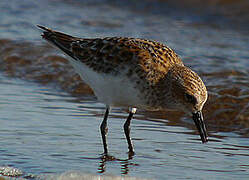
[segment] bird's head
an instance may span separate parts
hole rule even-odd
[[[189,68],[185,66],[175,66],[168,72],[168,76],[170,80],[170,91],[171,97],[174,102],[174,107],[172,108],[182,110],[188,114],[192,116],[196,126],[200,134],[202,142],[204,143],[208,141],[207,133],[203,119],[202,113],[202,109],[207,99],[207,91],[206,87],[200,77],[194,72]]]

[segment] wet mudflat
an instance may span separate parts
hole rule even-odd
[[[244,26],[234,27],[229,26],[228,17],[219,18],[214,16],[172,12],[164,3],[147,2],[142,6],[142,2],[135,3],[129,2],[122,8],[119,4],[112,1],[80,2],[56,1],[52,2],[46,1],[35,2],[31,1],[14,1],[10,4],[1,0],[0,5],[1,10],[0,61],[0,172],[3,176],[7,166],[16,168],[16,175],[23,178],[40,178],[47,179],[61,175],[68,178],[68,172],[75,172],[80,179],[85,173],[96,174],[109,174],[118,176],[125,174],[136,177],[160,179],[170,178],[211,179],[245,179],[249,177],[249,79],[249,39],[248,32]],[[133,139],[136,154],[132,159],[128,159],[127,146],[122,127],[127,115],[127,111],[123,109],[114,109],[109,120],[109,131],[108,138],[110,154],[118,158],[113,161],[104,162],[100,157],[103,149],[99,131],[99,127],[104,111],[104,105],[97,102],[90,89],[77,76],[62,54],[52,48],[40,39],[40,32],[35,28],[35,24],[40,24],[81,37],[128,36],[152,39],[162,42],[173,48],[182,58],[185,64],[200,74],[209,90],[209,98],[204,108],[204,115],[210,137],[210,143],[201,145],[198,134],[190,117],[181,112],[153,112],[139,111],[135,116],[132,125],[131,135]]]

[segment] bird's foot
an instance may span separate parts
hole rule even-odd
[[[100,158],[101,158],[102,161],[113,161],[117,159],[115,157],[110,155],[107,153],[103,153]]]
[[[132,150],[131,150],[129,151],[128,152],[128,159],[132,159],[135,154],[136,153]]]

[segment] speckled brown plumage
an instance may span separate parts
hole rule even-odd
[[[54,44],[76,61],[80,61],[95,71],[100,73],[118,75],[124,71],[128,65],[130,68],[125,73],[131,80],[136,82],[134,86],[141,91],[141,96],[146,99],[148,106],[154,107],[150,109],[156,109],[164,105],[164,98],[159,98],[162,96],[167,95],[170,90],[170,86],[169,82],[174,80],[180,79],[184,80],[181,84],[189,94],[195,94],[197,89],[202,97],[201,101],[206,101],[206,88],[197,74],[185,66],[177,54],[171,49],[162,43],[138,38],[116,37],[97,38],[93,39],[83,38],[78,38],[43,27],[40,27],[45,30],[43,37],[50,42]],[[177,92],[179,88],[178,87],[173,94]],[[173,78],[169,76],[173,74]],[[167,81],[164,79],[170,79]],[[179,98],[183,99],[184,97]]]
[[[125,65],[130,63],[135,64],[139,64],[140,68],[137,72],[141,69],[142,73],[150,73],[147,79],[156,81],[151,75],[153,71],[157,72],[156,76],[160,76],[160,73],[164,74],[168,71],[169,67],[175,64],[183,65],[182,61],[174,51],[168,47],[158,42],[135,38],[112,37],[89,39],[76,38],[68,35],[50,30],[44,34],[44,38],[55,43],[66,53],[67,53],[76,60],[82,62],[86,64],[90,67],[96,68],[96,71],[107,73],[118,73],[118,69]],[[56,41],[52,40],[56,36]],[[118,68],[116,70],[112,67]]]
[[[47,29],[43,36],[46,40],[50,41],[57,45],[58,47],[77,61],[80,61],[96,71],[102,73],[110,73],[117,76],[127,65],[134,67],[129,69],[125,74],[132,79],[139,77],[140,80],[136,80],[138,85],[137,88],[141,90],[144,94],[146,89],[152,88],[153,94],[158,95],[161,93],[156,93],[153,87],[161,86],[159,81],[164,78],[167,73],[172,66],[175,65],[183,66],[183,62],[173,50],[161,43],[144,39],[120,37],[111,37],[90,39],[73,37],[62,33]],[[148,103],[152,106],[156,106],[157,103],[152,103],[150,98],[151,94],[147,92]],[[142,86],[138,84],[144,84]]]

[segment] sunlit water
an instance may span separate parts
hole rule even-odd
[[[144,3],[126,4],[123,8],[101,1],[83,3],[60,1],[26,1],[0,1],[1,16],[0,40],[5,39],[15,40],[14,42],[0,46],[0,70],[0,138],[0,175],[2,172],[1,167],[13,167],[23,172],[21,178],[40,178],[47,179],[49,174],[55,178],[59,174],[75,171],[79,173],[79,179],[84,173],[96,174],[126,175],[143,178],[164,179],[249,179],[249,143],[248,139],[249,83],[249,37],[247,31],[230,29],[222,18],[210,24],[211,17],[190,16],[183,13],[178,14],[158,5],[153,6],[154,10],[147,11],[145,7],[138,6]],[[201,75],[208,87],[210,97],[207,104],[204,108],[204,115],[210,137],[210,142],[206,144],[201,144],[199,137],[191,118],[181,114],[139,111],[132,120],[131,132],[136,154],[132,159],[128,159],[126,140],[122,128],[128,114],[124,109],[113,109],[108,121],[108,142],[110,154],[114,156],[117,160],[104,162],[100,158],[103,151],[99,128],[105,108],[103,104],[97,102],[94,96],[87,94],[79,96],[74,96],[59,88],[62,87],[71,93],[73,88],[59,83],[72,73],[68,66],[52,68],[39,63],[52,54],[57,58],[61,56],[48,46],[42,46],[39,31],[35,28],[35,24],[41,24],[75,35],[88,37],[109,36],[127,36],[147,38],[158,40],[174,48],[188,66],[190,66]],[[33,80],[40,82],[46,81],[47,77],[53,79],[49,84],[43,85],[29,81]],[[67,73],[57,76],[56,70]],[[20,77],[28,80],[22,80],[12,77]],[[56,74],[54,79],[47,75],[53,75]],[[26,44],[22,41],[26,41],[32,44]]]

